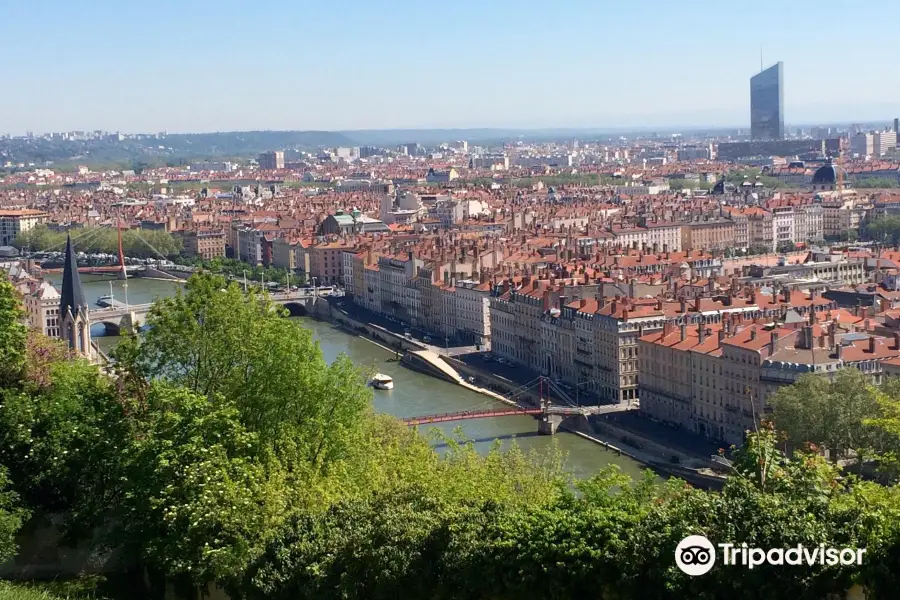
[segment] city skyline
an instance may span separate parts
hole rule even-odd
[[[817,39],[835,38],[846,31],[900,18],[900,7],[885,1],[869,3],[836,22],[820,4],[803,0],[787,7],[765,0],[749,13],[724,12],[753,34],[737,37],[722,24],[723,8],[706,1],[689,11],[656,1],[645,7],[618,7],[615,12],[577,0],[548,14],[536,4],[497,3],[485,8],[465,1],[453,10],[477,16],[463,26],[443,23],[429,7],[403,0],[391,9],[363,4],[348,11],[309,3],[296,6],[272,1],[249,13],[236,2],[211,3],[203,0],[183,6],[164,1],[151,11],[101,1],[86,9],[51,0],[36,8],[13,5],[0,33],[15,57],[5,74],[17,86],[0,100],[0,132],[90,130],[195,132],[249,130],[349,130],[488,127],[523,128],[749,127],[746,81],[758,68],[760,44],[766,55],[790,65],[791,80],[784,103],[794,122],[863,121],[889,118],[899,111],[900,84],[882,75],[890,70],[889,58],[851,44],[833,57],[810,49],[805,32],[815,31]],[[835,73],[853,73],[853,85],[835,84]],[[223,36],[238,40],[224,45]]]

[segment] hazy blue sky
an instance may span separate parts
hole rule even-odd
[[[766,63],[785,62],[786,122],[889,119],[900,114],[900,50],[891,35],[900,21],[900,1],[872,0],[850,4],[836,0],[672,1],[542,0],[457,0],[439,3],[422,0],[297,0],[293,1],[157,0],[147,2],[47,0],[0,0],[0,53],[3,57],[0,133],[93,129],[169,132],[264,129],[339,129],[449,127],[597,127],[687,125],[747,125],[749,118],[749,77],[759,70],[761,44]]]

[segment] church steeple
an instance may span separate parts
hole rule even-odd
[[[67,237],[59,315],[60,330],[60,336],[66,343],[70,349],[86,357],[90,357],[92,349],[90,331],[89,308],[81,283],[75,253],[70,236]]]

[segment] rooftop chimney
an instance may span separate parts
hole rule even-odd
[[[813,328],[809,325],[805,325],[801,331],[801,346],[806,349],[813,349]]]
[[[680,338],[682,342],[686,339],[687,335],[687,324],[683,322],[682,323],[681,325]]]
[[[755,325],[751,327],[750,334],[750,340],[756,340],[757,336],[757,332],[756,327]]]
[[[876,340],[875,336],[870,336],[868,342],[868,349],[869,353],[874,354],[876,350]]]
[[[701,322],[698,326],[698,336],[699,344],[702,344],[705,340],[706,333],[706,329],[705,325]]]

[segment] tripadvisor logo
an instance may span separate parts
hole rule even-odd
[[[718,543],[723,566],[741,566],[751,569],[763,565],[804,565],[808,566],[819,565],[836,566],[861,565],[866,549],[843,548],[826,548],[824,544],[812,547],[808,547],[801,544],[788,548],[765,549],[750,547],[746,544]],[[689,576],[698,576],[708,573],[716,563],[717,557],[716,547],[706,536],[692,535],[683,539],[675,549],[675,562],[680,570]]]

